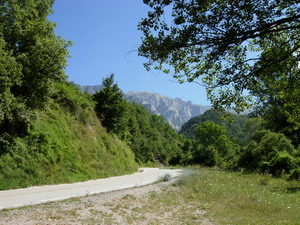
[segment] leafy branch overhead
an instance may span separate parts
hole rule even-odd
[[[208,96],[216,106],[234,107],[240,112],[252,104],[257,100],[263,103],[273,98],[274,94],[285,102],[286,98],[291,96],[285,90],[299,87],[299,69],[297,65],[297,53],[300,47],[300,0],[255,0],[251,1],[227,0],[219,0],[215,1],[207,0],[143,0],[151,8],[146,19],[142,19],[138,27],[143,33],[143,41],[139,49],[139,54],[149,59],[145,65],[147,69],[160,69],[176,78],[181,82],[189,81],[190,82],[200,80],[207,87]],[[299,97],[292,96],[292,102],[297,102]],[[287,113],[292,113],[286,105]],[[293,82],[298,87],[293,87]]]

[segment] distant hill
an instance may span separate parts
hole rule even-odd
[[[248,134],[246,130],[245,129],[246,124],[250,118],[246,115],[240,115],[228,112],[220,111],[213,109],[211,109],[200,115],[192,118],[182,125],[180,132],[182,134],[189,138],[197,139],[196,138],[196,130],[199,125],[206,121],[211,121],[227,128],[229,135],[233,136],[237,138],[239,144],[242,144],[248,141]]]

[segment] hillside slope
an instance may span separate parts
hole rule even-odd
[[[53,100],[46,110],[40,110],[35,112],[35,118],[30,128],[28,135],[24,137],[19,137],[14,140],[14,144],[5,152],[0,154],[0,190],[36,185],[82,181],[96,178],[100,178],[134,172],[137,168],[134,158],[134,154],[128,146],[115,136],[107,133],[98,120],[93,110],[92,101],[75,87],[71,85],[61,84],[57,86],[57,95],[53,96]]]
[[[244,143],[247,139],[248,138],[245,132],[245,126],[249,118],[247,115],[240,115],[227,112],[220,111],[213,109],[211,109],[200,115],[192,118],[181,127],[180,133],[184,135],[189,138],[196,139],[196,135],[195,137],[197,127],[206,121],[211,121],[222,126],[226,127],[230,135],[235,137],[239,140],[239,144]]]

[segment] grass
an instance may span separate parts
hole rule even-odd
[[[148,224],[202,224],[208,221],[214,224],[278,224],[300,224],[300,182],[291,182],[281,179],[277,179],[266,175],[248,174],[220,171],[216,169],[202,168],[192,168],[193,173],[181,178],[177,183],[160,193],[152,192],[145,197],[141,198],[124,198],[113,203],[112,207],[115,214],[122,214],[123,219],[129,224],[139,224],[142,220]],[[130,212],[124,215],[124,209]]]
[[[131,173],[137,171],[137,165],[134,159],[134,155],[130,148],[123,142],[115,136],[107,133],[98,120],[92,108],[81,109],[84,114],[84,121],[80,121],[80,116],[73,114],[58,104],[54,103],[45,111],[36,111],[36,117],[29,131],[29,135],[23,138],[17,138],[10,152],[0,155],[0,190],[47,184],[68,183]]]
[[[176,191],[173,190],[159,195],[154,194],[151,198],[152,202],[148,209],[158,210],[169,209],[174,211],[174,206],[186,205],[190,207],[188,211],[183,211],[179,210],[176,216],[185,219],[187,223],[193,223],[193,220],[204,220],[204,217],[209,220],[221,224],[300,224],[300,182],[289,182],[282,179],[277,179],[266,175],[234,173],[221,171],[214,169],[200,168],[202,169],[195,169],[193,175],[185,178],[176,185]],[[201,216],[194,212],[203,211]]]
[[[172,185],[165,186],[161,186],[161,191],[151,191],[145,194],[140,194],[135,192],[105,201],[100,195],[72,199],[59,202],[48,203],[48,205],[33,206],[21,209],[2,211],[0,217],[4,221],[23,215],[25,219],[37,214],[37,218],[33,220],[37,223],[45,220],[55,222],[59,221],[60,224],[69,224],[71,220],[84,224],[180,224],[192,225],[197,224],[240,224],[244,225],[253,224],[273,225],[282,224],[292,225],[300,224],[300,183],[295,181],[291,182],[281,179],[277,179],[267,175],[248,174],[228,172],[207,168],[192,167],[187,169],[185,175]]]

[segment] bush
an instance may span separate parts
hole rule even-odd
[[[174,129],[160,116],[151,114],[142,106],[132,103],[126,102],[127,111],[125,117],[126,124],[124,125],[125,131],[125,139],[134,152],[137,161],[142,163],[155,162],[166,165],[172,164],[173,165],[182,163],[184,161],[186,162],[185,154],[189,152],[191,147],[189,142],[182,135],[178,135]]]
[[[94,107],[93,102],[89,96],[81,92],[81,91],[78,86],[72,83],[68,82],[65,82],[61,83],[55,83],[54,93],[52,97],[58,103],[72,114],[77,115],[84,109]]]
[[[291,140],[287,139],[284,135],[280,133],[276,133],[264,130],[265,131],[259,131],[254,137],[255,141],[256,140],[260,142],[253,141],[245,148],[243,150],[239,159],[238,165],[241,167],[251,171],[257,171],[263,173],[270,173],[276,176],[280,176],[283,174],[288,174],[297,167],[297,159],[296,152],[293,145],[291,144]]]
[[[192,162],[198,164],[211,167],[214,166],[218,163],[218,155],[216,148],[212,145],[210,145],[207,147],[198,144],[198,145],[194,146],[196,147],[193,152],[193,158]]]
[[[278,153],[275,157],[271,159],[270,164],[270,173],[276,176],[280,176],[284,174],[289,174],[293,170],[296,168],[295,158],[288,153],[284,151],[285,152],[278,152]]]
[[[300,180],[300,168],[299,167],[291,171],[291,173],[288,178],[288,180]]]
[[[0,154],[0,190],[14,188],[45,184],[84,181],[84,180],[100,178],[134,172],[136,169],[136,165],[133,153],[126,143],[122,141],[114,135],[107,134],[100,124],[93,110],[90,109],[88,117],[90,120],[88,125],[81,122],[63,107],[57,104],[53,104],[46,112],[40,110],[36,111],[36,119],[34,120],[27,136],[20,138],[14,138],[4,154]]]
[[[253,150],[257,148],[257,142],[252,140],[248,145],[248,146],[242,148],[242,150],[239,156],[238,162],[238,166],[241,168],[245,168],[247,170],[252,170],[257,167],[257,160],[256,155],[255,155]]]

